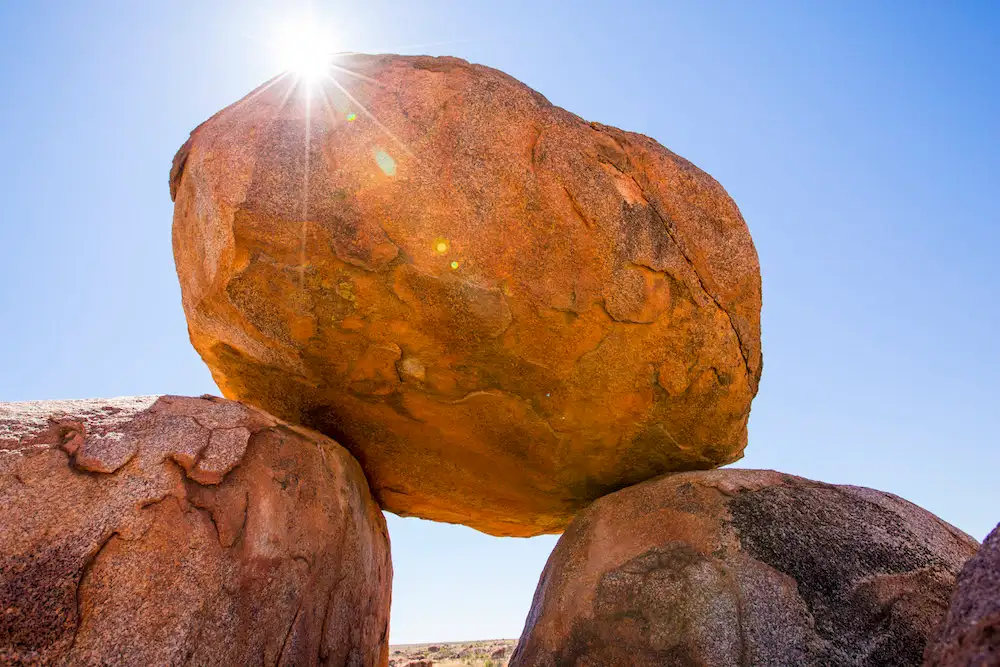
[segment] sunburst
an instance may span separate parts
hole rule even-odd
[[[314,21],[301,20],[284,24],[276,32],[273,42],[273,50],[280,66],[307,84],[318,82],[329,73],[334,52],[332,47],[336,39],[329,29]]]
[[[349,122],[364,118],[373,124],[388,140],[387,146],[391,145],[418,163],[416,157],[409,148],[356,97],[340,79],[346,77],[360,83],[381,87],[382,83],[346,66],[350,56],[357,52],[337,50],[337,34],[330,26],[312,16],[279,24],[268,42],[275,61],[284,71],[263,89],[283,80],[287,87],[278,107],[283,108],[295,94],[305,113],[303,133],[304,167],[299,215],[301,220],[299,259],[299,279],[301,288],[305,289],[307,258],[307,230],[309,215],[309,178],[313,114],[317,110],[321,117]],[[383,146],[373,150],[373,159],[384,174],[392,179],[396,174],[396,161]],[[335,109],[328,96],[328,92],[344,100],[349,110]]]

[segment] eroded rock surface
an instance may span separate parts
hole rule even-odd
[[[510,664],[517,667],[555,667],[585,665],[644,667],[663,666],[919,666],[926,644],[946,612],[956,575],[978,546],[973,539],[925,511],[893,495],[859,487],[829,485],[768,471],[726,469],[668,475],[604,497],[579,514],[559,541],[542,574],[523,634]]]
[[[926,654],[926,667],[1000,667],[1000,525],[985,540],[976,556],[969,560],[958,577],[957,586],[948,614],[936,640],[929,645]]]
[[[307,91],[291,77],[277,78],[198,127],[174,160],[170,187],[175,199],[174,251],[192,340],[224,393],[331,435],[358,456],[383,507],[399,514],[466,524],[496,535],[530,535],[561,530],[575,511],[601,495],[668,471],[706,469],[738,459],[746,443],[746,423],[761,371],[759,264],[748,230],[734,202],[714,179],[648,137],[584,121],[499,71],[449,58],[356,55],[339,60],[330,80]]]
[[[344,449],[318,433],[286,425],[255,409],[221,398],[160,397],[0,404],[0,664],[147,665],[386,665],[391,573],[388,539],[383,519],[357,463]]]

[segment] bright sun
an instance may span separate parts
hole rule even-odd
[[[331,35],[309,21],[286,25],[277,36],[275,45],[280,66],[286,70],[290,70],[306,81],[316,81],[328,74],[333,53]]]

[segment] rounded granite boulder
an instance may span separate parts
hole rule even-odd
[[[933,642],[929,644],[925,653],[925,667],[997,667],[1000,663],[1000,524],[985,539],[978,553],[968,561],[957,579],[957,586],[946,618]]]
[[[511,667],[661,667],[799,666],[804,667],[916,667],[947,611],[957,574],[978,548],[974,539],[916,506],[890,494],[866,488],[830,485],[769,471],[726,469],[667,475],[603,497],[579,514],[558,542],[540,578],[523,633],[510,662]]]
[[[0,665],[312,665],[384,667],[389,659],[387,638],[392,575],[386,526],[357,463],[344,449],[320,434],[284,424],[255,409],[223,399],[167,396],[101,400],[0,403]]]
[[[739,459],[746,444],[746,423],[761,371],[759,264],[748,230],[733,200],[712,177],[646,136],[584,121],[502,72],[453,58],[356,55],[338,58],[326,78],[308,85],[291,75],[278,77],[197,127],[175,158],[171,176],[174,251],[191,338],[224,394],[333,436],[359,459],[382,506],[395,513],[464,524],[495,535],[530,535],[561,530],[578,510],[602,495],[668,471],[707,469]]]

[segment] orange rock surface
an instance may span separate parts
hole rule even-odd
[[[323,665],[382,667],[388,664],[387,638],[392,575],[385,523],[356,462],[341,446],[316,433],[284,424],[255,409],[223,399],[166,397],[0,404],[0,664],[147,665]]]
[[[833,667],[919,665],[926,646],[945,616],[958,573],[978,548],[975,540],[926,511],[896,496],[867,488],[831,485],[765,470],[725,469],[667,475],[603,497],[579,514],[559,540],[542,573],[522,636],[510,662],[511,667],[554,667],[590,665],[605,667],[738,667],[746,665]]]
[[[502,72],[451,58],[353,55],[339,60],[330,78],[308,87],[289,75],[271,81],[198,127],[175,158],[170,187],[175,198],[174,251],[191,338],[224,394],[333,436],[359,459],[382,506],[396,513],[465,524],[491,534],[524,536],[561,530],[575,512],[599,496],[667,471],[708,469],[738,459],[746,443],[746,423],[761,371],[759,319],[761,296],[758,260],[748,230],[735,204],[715,180],[649,137],[582,120]]]

